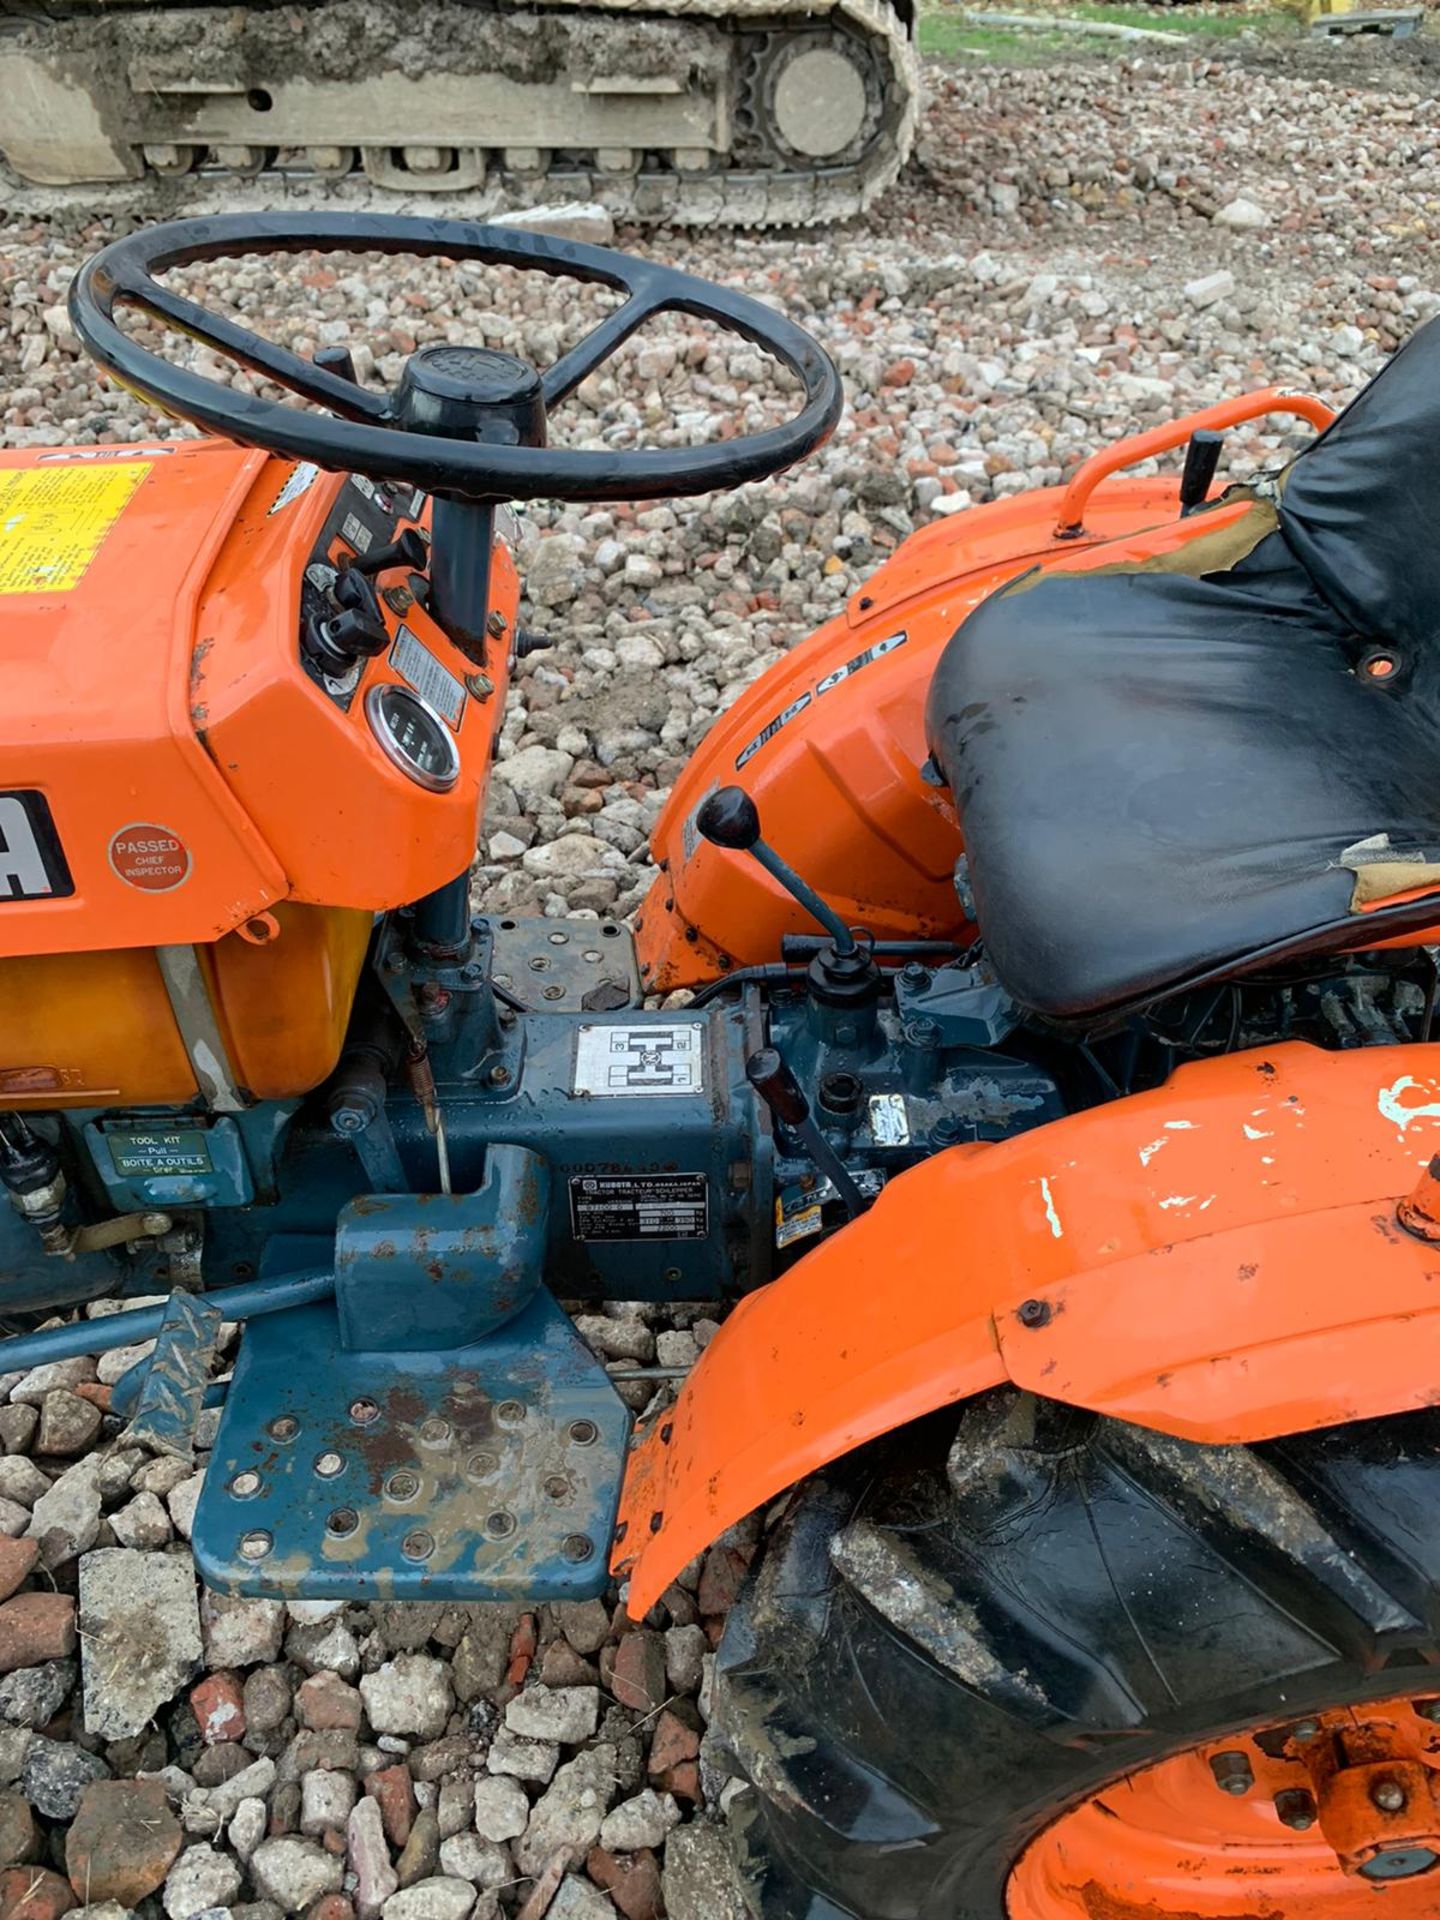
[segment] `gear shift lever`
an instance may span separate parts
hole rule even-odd
[[[762,838],[758,810],[751,796],[740,788],[732,786],[719,789],[707,797],[697,812],[695,824],[700,834],[713,845],[750,854],[831,937],[837,955],[844,956],[854,953],[857,945],[853,932],[833,909]]]

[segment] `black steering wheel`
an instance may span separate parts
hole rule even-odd
[[[786,468],[829,438],[843,408],[840,378],[830,358],[805,331],[758,301],[676,270],[605,248],[459,220],[356,214],[257,213],[173,221],[119,239],[88,262],[73,282],[68,305],[75,329],[92,357],[120,382],[167,412],[234,441],[313,461],[321,467],[411,484],[444,497],[473,500],[547,498],[600,501],[678,496],[731,488]],[[628,297],[543,375],[516,358],[487,348],[421,347],[393,393],[375,393],[194,303],[156,280],[159,273],[203,260],[310,251],[408,254],[513,267],[610,286]],[[572,450],[545,445],[544,412],[562,401],[652,315],[667,311],[690,313],[741,336],[788,367],[803,384],[803,405],[786,423],[722,443],[680,449]],[[116,324],[116,306],[131,305],[325,409],[324,414],[237,392],[150,352]]]

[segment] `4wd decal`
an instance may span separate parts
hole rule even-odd
[[[786,726],[809,706],[814,698],[822,696],[853,676],[875,661],[894,651],[906,643],[908,636],[904,630],[871,645],[821,678],[812,693],[807,691],[789,704],[777,715],[744,747],[735,760],[735,769],[739,771]]]
[[[808,691],[790,704],[761,730],[738,755],[735,762],[736,771],[740,770],[777,734],[811,703],[812,696]]]
[[[851,677],[873,662],[896,650],[906,642],[908,636],[904,630],[873,644],[841,666],[824,676],[819,682],[816,689],[817,695],[823,695]]]
[[[36,790],[0,792],[0,902],[65,897],[74,894],[74,885],[45,796]]]

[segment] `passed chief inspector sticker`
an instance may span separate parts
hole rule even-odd
[[[93,467],[24,468],[0,471],[0,595],[67,592],[77,585],[87,571],[106,537],[152,466],[148,461]]]
[[[113,835],[108,851],[110,864],[118,876],[132,886],[147,891],[166,891],[177,887],[188,877],[191,861],[187,845],[168,828],[151,823],[133,823]]]

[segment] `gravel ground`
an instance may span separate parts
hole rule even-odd
[[[676,770],[717,714],[918,524],[1061,477],[1096,445],[1269,380],[1344,400],[1440,301],[1440,146],[1424,55],[1392,56],[1304,50],[1293,73],[1265,54],[936,72],[921,150],[908,178],[864,229],[819,236],[620,235],[622,241],[769,298],[818,334],[845,371],[850,411],[831,445],[791,476],[731,496],[637,509],[532,508],[525,544],[534,619],[558,644],[524,664],[508,717],[483,841],[485,898],[495,910],[624,914],[646,888],[645,837]],[[186,1543],[199,1474],[116,1447],[106,1403],[117,1365],[73,1362],[0,1383],[0,1916],[41,1920],[86,1901],[86,1913],[331,1920],[653,1919],[732,1920],[739,1910],[720,1861],[721,1784],[701,1753],[710,1653],[757,1536],[743,1528],[689,1570],[642,1629],[627,1631],[615,1600],[521,1615],[501,1608],[296,1606],[197,1599]],[[568,292],[399,262],[380,269],[300,260],[277,267],[213,265],[190,284],[301,349],[346,338],[368,374],[390,379],[417,341],[487,337],[550,358],[595,315]],[[155,422],[79,359],[60,303],[75,265],[108,233],[65,215],[0,228],[0,433],[8,445],[150,437]],[[685,321],[655,324],[580,394],[558,434],[592,445],[699,439],[771,418],[787,398],[754,351]],[[621,1307],[582,1323],[607,1358],[685,1364],[714,1328],[701,1309],[677,1314]],[[1230,472],[1277,461],[1287,443],[1280,430],[1234,435]]]

